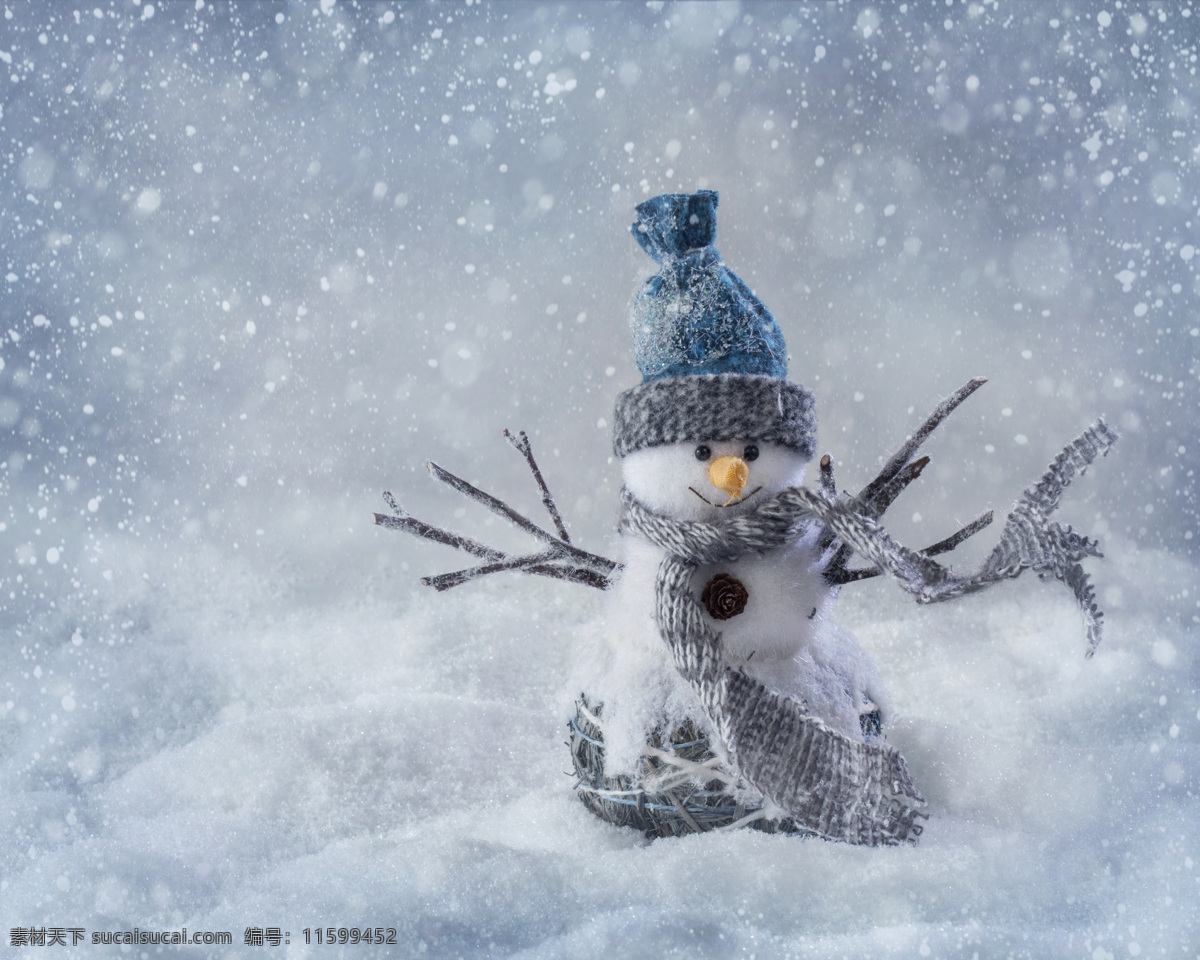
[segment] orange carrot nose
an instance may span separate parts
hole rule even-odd
[[[715,459],[710,465],[709,474],[712,484],[726,493],[729,498],[726,505],[738,499],[749,478],[749,468],[745,461],[735,456],[722,456]]]

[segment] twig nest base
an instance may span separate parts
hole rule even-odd
[[[748,804],[738,797],[745,793],[710,748],[709,740],[689,721],[664,736],[655,733],[649,740],[637,775],[610,777],[604,774],[605,752],[602,723],[602,704],[591,705],[585,695],[577,701],[575,717],[569,721],[571,752],[579,797],[591,812],[609,823],[641,829],[649,838],[679,836],[745,826],[768,833],[813,836],[788,819],[771,819],[760,805]]]

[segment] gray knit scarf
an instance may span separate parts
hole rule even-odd
[[[697,694],[733,770],[800,825],[825,838],[872,846],[917,841],[925,802],[913,784],[902,755],[883,741],[856,741],[827,727],[800,701],[779,695],[723,660],[721,646],[690,586],[697,565],[730,562],[787,545],[814,521],[895,578],[919,602],[939,602],[976,591],[1030,569],[1059,579],[1072,589],[1086,616],[1090,656],[1099,641],[1101,615],[1079,559],[1099,555],[1097,544],[1048,519],[1068,483],[1116,441],[1116,434],[1100,420],[1060,453],[1039,483],[1027,489],[1007,519],[1000,542],[976,574],[963,576],[893,541],[878,524],[815,492],[800,487],[787,489],[745,514],[720,523],[673,520],[651,512],[625,490],[622,495],[621,532],[642,536],[666,551],[656,579],[656,622],[677,669]]]

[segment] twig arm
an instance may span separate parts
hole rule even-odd
[[[992,523],[994,517],[993,512],[989,510],[978,518],[943,540],[922,550],[921,553],[927,556],[934,556],[954,550],[960,544]]]
[[[451,473],[432,461],[427,461],[427,468],[434,477],[475,502],[479,503],[537,539],[549,543],[559,542],[555,537],[523,516],[501,501]]]
[[[825,454],[821,459],[819,463],[819,474],[820,484],[822,491],[828,498],[832,499],[836,497],[836,488],[834,480],[832,461],[829,454]]]
[[[987,381],[987,377],[976,377],[969,381],[940,403],[926,420],[905,442],[902,446],[888,461],[877,477],[859,494],[857,499],[864,502],[875,499],[879,490],[896,476],[905,466],[916,451],[936,428],[963,402]]]
[[[526,433],[522,430],[515,436],[506,428],[502,434],[524,457],[528,464],[541,493],[543,504],[552,518],[559,536],[565,543],[570,543],[570,538],[553,497],[533,456],[530,442]]]
[[[940,403],[930,415],[887,462],[878,475],[849,502],[850,509],[859,514],[877,520],[906,487],[920,475],[929,462],[928,456],[914,461],[909,460],[929,436],[957,407],[988,380],[984,377],[976,377],[969,381]],[[838,542],[827,526],[820,540],[823,550],[837,543],[837,548],[825,564],[823,575],[829,584],[836,585],[866,578],[861,575],[853,575],[847,566],[853,552],[847,544]],[[825,464],[822,460],[822,488],[825,488]],[[938,552],[954,549],[950,546]]]
[[[907,464],[890,480],[877,490],[873,497],[862,502],[859,511],[874,518],[880,517],[909,484],[919,477],[930,461],[928,455]]]
[[[508,556],[503,560],[445,574],[422,577],[421,584],[432,586],[439,591],[445,590],[485,575],[508,570],[521,570],[542,563],[548,559],[545,553],[529,556]]]
[[[530,521],[503,502],[430,461],[427,466],[435,478],[508,520],[535,538],[551,545],[557,554],[571,557],[585,564],[594,566],[608,573],[615,571],[619,565],[606,558],[581,549],[556,537]]]
[[[809,492],[805,506],[854,551],[890,575],[920,603],[937,603],[974,593],[1033,569],[1044,579],[1051,576],[1070,588],[1084,615],[1088,644],[1085,656],[1092,656],[1100,640],[1102,614],[1096,603],[1094,587],[1079,561],[1100,555],[1099,544],[1051,518],[1067,485],[1110,449],[1119,437],[1102,419],[1097,421],[1064,448],[1037,483],[1025,490],[1006,519],[999,541],[977,572],[961,576],[932,559],[927,553],[912,551],[892,539],[874,519],[855,514],[844,504],[835,504]],[[983,517],[975,524],[983,527]]]
[[[440,592],[490,574],[511,570],[573,582],[604,590],[611,586],[611,579],[595,571],[583,568],[563,566],[554,563],[532,562],[532,557],[520,557],[493,564],[488,564],[449,573],[421,578],[421,583]]]
[[[373,514],[376,525],[399,530],[470,553],[486,562],[476,567],[422,578],[422,583],[441,591],[493,573],[512,570],[574,582],[600,589],[608,589],[621,564],[571,545],[565,526],[533,456],[527,435],[522,431],[515,437],[506,429],[505,436],[525,457],[543,495],[543,502],[555,523],[559,536],[554,536],[511,508],[505,503],[431,462],[426,465],[435,478],[507,520],[546,545],[544,550],[531,555],[517,556],[493,548],[465,536],[430,525],[413,517],[401,508],[389,491],[382,495],[395,515]]]
[[[389,504],[401,515],[391,516],[377,513],[373,515],[375,523],[386,528],[400,530],[429,540],[460,549],[479,557],[487,562],[479,566],[460,571],[422,578],[421,583],[441,591],[491,573],[514,570],[575,582],[605,590],[611,585],[613,575],[621,569],[621,565],[603,557],[574,548],[582,564],[573,564],[554,549],[527,556],[515,556],[489,547],[462,535],[432,526],[404,513],[388,493]]]
[[[388,528],[401,530],[426,539],[460,549],[486,560],[494,562],[506,555],[498,551],[468,537],[427,524],[408,514],[399,507],[390,493],[385,493],[385,497],[397,515],[393,516],[377,513],[373,514],[375,524]]]
[[[988,526],[993,521],[993,511],[988,511],[950,536],[934,544],[919,551],[922,556],[930,557],[951,551],[966,540]],[[880,575],[883,571],[877,567],[850,569],[844,567],[834,573],[835,579],[830,579],[830,574],[826,574],[826,581],[836,585],[872,578]],[[849,555],[849,548],[844,548]]]

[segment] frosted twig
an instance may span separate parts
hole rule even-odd
[[[989,510],[978,518],[943,540],[921,551],[925,556],[934,556],[954,550],[960,544],[992,523],[993,519],[993,512]]]
[[[927,456],[910,462],[910,458],[935,429],[966,399],[988,380],[984,377],[975,377],[940,403],[930,415],[887,462],[875,479],[850,501],[849,507],[853,512],[877,520],[906,487],[921,474],[929,460]],[[853,552],[849,545],[840,542],[822,571],[827,582],[836,585],[868,578],[878,574],[870,570],[848,571],[847,564]],[[967,533],[961,531],[928,549],[939,553],[951,550],[982,527],[978,527]],[[821,537],[822,548],[826,549],[838,542],[827,527]]]
[[[930,557],[951,551],[967,539],[989,525],[993,519],[993,511],[989,511],[960,529],[950,536],[934,544],[919,551],[922,556]],[[844,567],[832,573],[833,580],[829,572],[825,574],[827,582],[836,585],[868,579],[881,575],[883,571],[878,567],[850,569]],[[849,553],[849,548],[842,547]]]
[[[1083,612],[1088,639],[1087,657],[1091,657],[1100,641],[1101,617],[1089,577],[1078,562],[1086,557],[1100,555],[1097,543],[1048,517],[1058,506],[1064,487],[1115,443],[1118,435],[1100,419],[1063,449],[1034,487],[1027,488],[1007,517],[999,542],[976,573],[960,576],[923,554],[904,547],[886,534],[876,521],[852,513],[842,504],[833,504],[810,494],[809,507],[853,550],[893,576],[903,589],[914,595],[919,603],[941,602],[978,591],[1021,574],[1025,570],[1033,570],[1042,577],[1053,576],[1071,589]]]
[[[535,538],[550,543],[555,543],[557,538],[518,513],[506,504],[446,470],[432,461],[428,461],[426,466],[435,478],[495,513],[503,517]]]
[[[553,557],[548,551],[533,555],[516,557],[508,555],[502,560],[454,572],[431,576],[422,577],[421,581],[423,585],[432,586],[437,590],[441,591],[484,575],[509,570],[526,569],[544,563]]]
[[[505,435],[525,456],[543,493],[543,500],[563,537],[554,536],[511,508],[505,503],[431,462],[426,465],[435,478],[507,520],[548,547],[535,555],[517,556],[488,546],[465,536],[430,525],[407,514],[398,504],[390,492],[384,492],[384,498],[396,515],[373,514],[375,524],[395,529],[463,550],[488,562],[476,567],[422,578],[422,583],[441,591],[493,573],[515,570],[605,589],[611,584],[611,577],[622,565],[603,557],[578,548],[569,542],[562,519],[534,461],[527,437],[522,430],[517,440],[506,430]]]
[[[570,538],[552,495],[547,486],[532,453],[531,445],[526,433],[522,429],[515,437],[507,428],[502,432],[506,439],[523,455],[527,462],[542,495],[543,502],[554,523],[560,538],[565,542],[570,543]]]
[[[698,762],[678,756],[674,753],[648,745],[643,752],[645,756],[654,758],[660,762],[661,778],[647,778],[642,785],[649,791],[653,792],[663,789],[668,789],[688,781],[705,782],[716,779],[727,784],[735,784],[735,778],[720,767],[720,758],[713,756],[702,762]]]
[[[505,554],[463,535],[431,526],[409,515],[399,507],[390,493],[385,493],[384,497],[397,515],[390,516],[377,513],[373,514],[375,524],[392,529],[399,529],[417,536],[460,549],[486,560],[496,561],[502,558]]]
[[[557,554],[571,557],[602,569],[607,573],[613,572],[619,566],[615,562],[583,550],[554,536],[515,511],[505,503],[456,476],[431,461],[427,465],[434,476],[454,489],[507,519],[518,527],[536,538],[552,545]]]
[[[891,504],[910,483],[919,477],[931,459],[927,455],[907,464],[890,480],[877,490],[874,496],[861,504],[860,512],[875,518],[881,516]]]
[[[673,792],[669,790],[664,790],[663,794],[675,807],[681,816],[696,833],[700,833],[707,832],[707,829],[700,826],[689,811],[680,802]]]
[[[836,498],[836,488],[833,475],[833,471],[831,458],[829,454],[825,454],[821,459],[819,464],[820,472],[820,486],[825,495],[831,499]]]
[[[765,809],[759,808],[732,822],[713,828],[717,831],[724,832],[736,830],[767,817]]]
[[[565,567],[545,562],[550,554],[543,554],[521,557],[509,557],[505,560],[449,573],[421,578],[422,584],[433,587],[440,592],[489,574],[510,570],[519,570],[523,572],[569,581],[604,589],[609,585],[607,577],[597,572],[575,567]]]
[[[976,377],[969,381],[940,403],[926,420],[905,442],[902,446],[888,461],[877,477],[858,495],[857,500],[864,502],[874,500],[881,488],[892,480],[905,466],[916,451],[928,437],[946,418],[952,412],[988,380],[984,377]]]

